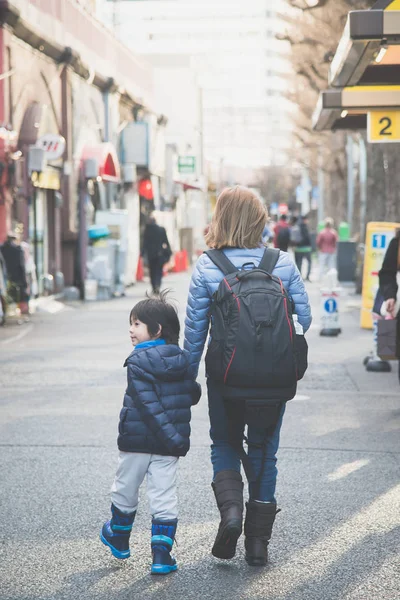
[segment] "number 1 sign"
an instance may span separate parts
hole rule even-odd
[[[368,113],[368,141],[371,143],[392,143],[400,141],[400,111],[390,110],[381,110],[379,111],[372,111]]]

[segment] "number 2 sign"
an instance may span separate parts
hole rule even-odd
[[[372,111],[368,113],[368,141],[371,143],[389,143],[400,142],[400,111],[387,110],[387,111],[382,110],[380,111]]]

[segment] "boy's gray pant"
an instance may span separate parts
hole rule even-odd
[[[125,513],[136,511],[138,504],[139,489],[147,473],[147,492],[152,516],[156,519],[167,520],[178,518],[176,485],[178,461],[178,457],[139,453],[119,452],[119,458],[117,472],[111,490],[112,503],[120,510]]]

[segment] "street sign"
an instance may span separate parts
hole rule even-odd
[[[329,298],[329,299],[325,301],[324,306],[325,312],[329,314],[333,314],[333,313],[337,312],[337,300],[336,302],[335,298]]]
[[[196,170],[196,158],[193,156],[179,156],[178,159],[178,169],[179,173],[188,174],[194,174]]]
[[[331,290],[324,288],[321,291],[321,335],[336,335],[340,333],[339,314],[339,295],[340,291],[338,288]]]
[[[277,215],[279,211],[279,207],[277,202],[272,202],[269,208],[269,211],[271,215]]]
[[[368,141],[371,143],[391,143],[400,142],[400,111],[392,110],[382,110],[380,111],[372,111],[368,113]]]
[[[65,140],[62,136],[55,134],[45,134],[36,141],[36,147],[42,148],[45,152],[45,157],[47,161],[57,160],[57,159],[61,158],[64,153],[65,147]]]
[[[284,203],[280,203],[278,207],[278,210],[280,215],[287,215],[288,213],[288,205]]]

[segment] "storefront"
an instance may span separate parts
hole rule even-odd
[[[55,169],[48,168],[39,175],[33,174],[32,179],[32,194],[29,206],[29,229],[29,241],[36,266],[39,294],[52,293],[58,291],[62,284],[62,276],[60,272],[61,254],[61,234],[60,211],[62,203],[60,192],[60,179],[59,174]]]

